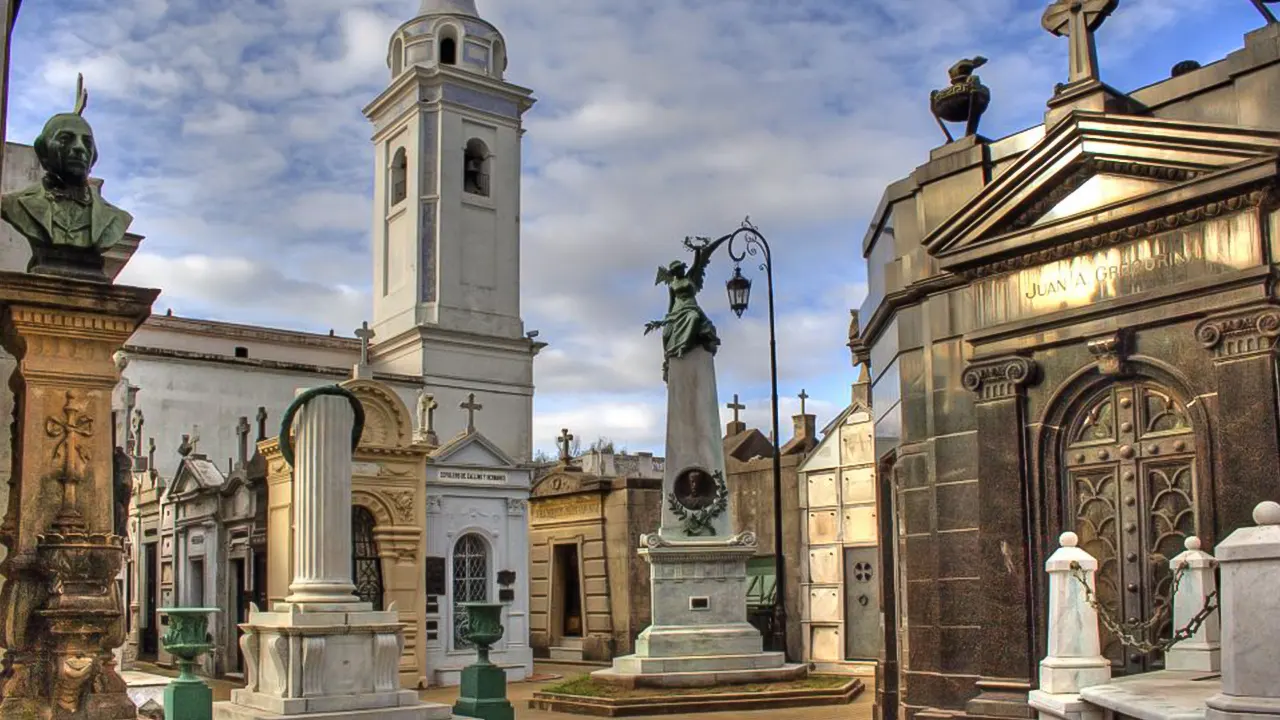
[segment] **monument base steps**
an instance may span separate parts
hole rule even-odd
[[[732,668],[725,662],[733,657],[642,658],[627,656],[615,659],[613,667],[599,670],[591,673],[593,679],[631,689],[640,687],[663,688],[696,688],[755,683],[783,682],[802,679],[808,676],[808,665],[782,663],[782,653],[763,653],[757,656],[737,656],[739,663],[745,667]]]

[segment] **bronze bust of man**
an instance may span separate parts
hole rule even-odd
[[[102,253],[120,241],[133,220],[130,214],[104,200],[96,184],[90,181],[90,172],[99,157],[92,130],[82,115],[88,97],[81,80],[74,112],[54,115],[46,124],[33,146],[44,173],[42,181],[22,191],[4,196],[0,203],[0,216],[28,240],[33,253],[28,272],[107,282],[103,269]]]

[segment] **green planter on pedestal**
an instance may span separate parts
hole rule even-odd
[[[169,618],[168,629],[162,640],[163,648],[178,659],[180,675],[166,686],[164,693],[164,709],[166,717],[184,720],[212,720],[212,690],[192,672],[196,660],[213,646],[206,641],[208,615],[220,611],[216,608],[169,608],[160,610]]]
[[[501,623],[502,603],[464,603],[469,618],[466,639],[477,647],[477,662],[463,669],[459,697],[453,708],[453,714],[487,720],[514,720],[514,709],[506,697],[506,675],[504,670],[489,661],[490,646],[502,637],[503,629]]]

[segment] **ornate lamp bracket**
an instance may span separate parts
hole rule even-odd
[[[1028,385],[1038,380],[1039,366],[1035,361],[1024,357],[1015,356],[978,361],[970,364],[962,375],[962,382],[965,388],[978,394],[978,401],[983,402],[1009,399],[1015,397]]]
[[[1132,332],[1128,329],[1121,329],[1109,335],[1088,340],[1088,349],[1095,358],[1099,373],[1105,376],[1116,377],[1123,377],[1129,373],[1127,359],[1132,350]]]

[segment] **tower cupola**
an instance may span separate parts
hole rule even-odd
[[[414,66],[431,67],[449,67],[499,80],[503,78],[507,62],[505,41],[497,28],[479,16],[475,0],[422,0],[417,16],[403,25],[392,35],[388,56],[388,65],[393,79]]]

